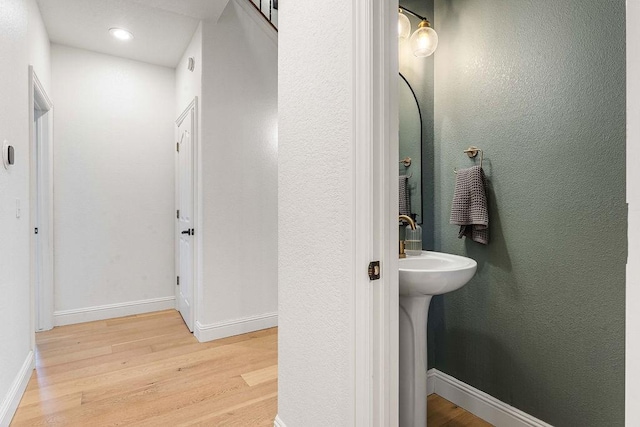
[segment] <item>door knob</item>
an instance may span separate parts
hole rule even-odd
[[[181,234],[185,234],[190,235],[190,229],[189,229],[182,231]]]

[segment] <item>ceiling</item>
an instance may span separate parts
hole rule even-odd
[[[217,21],[229,0],[37,0],[51,42],[169,67],[175,67],[180,59],[198,25],[200,20]],[[125,28],[134,34],[134,39],[127,42],[118,41],[108,33],[111,27]]]

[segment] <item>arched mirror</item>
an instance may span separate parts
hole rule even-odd
[[[410,212],[416,215],[417,222],[421,224],[423,221],[422,210],[422,193],[421,176],[422,154],[422,119],[420,110],[415,93],[408,82],[401,73],[399,76],[399,159],[411,158],[411,164],[407,167],[401,161],[399,164],[399,175],[408,175],[407,186],[409,192],[410,208]]]

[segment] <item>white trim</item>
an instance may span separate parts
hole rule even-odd
[[[498,427],[551,427],[551,425],[540,420],[489,395],[457,379],[435,369],[429,369],[427,376],[429,394],[435,393],[479,417],[491,424]]]
[[[427,395],[430,395],[435,393],[435,384],[437,380],[436,372],[440,372],[434,368],[427,370]]]
[[[398,357],[399,349],[399,297],[397,244],[398,240],[397,209],[395,202],[398,198],[397,176],[399,127],[398,110],[397,80],[398,66],[397,21],[398,0],[383,2],[373,2],[372,39],[373,59],[372,63],[373,141],[373,201],[372,210],[375,214],[373,227],[374,243],[373,259],[381,260],[382,272],[381,280],[373,283],[373,375],[374,383],[373,426],[397,425],[399,417],[398,411],[399,377]]]
[[[354,160],[351,166],[354,190],[353,246],[355,298],[354,340],[355,344],[355,426],[384,426],[397,424],[398,416],[398,312],[399,300],[397,270],[397,243],[398,239],[397,212],[393,200],[397,200],[398,121],[397,116],[397,45],[394,41],[397,30],[397,1],[381,2],[370,0],[353,0],[354,17],[353,30],[354,60]],[[381,261],[382,274],[378,281],[371,283],[365,273],[369,261]]]
[[[278,415],[277,414],[274,420],[274,427],[286,427],[285,423],[282,421]]]
[[[175,296],[157,298],[119,303],[97,306],[66,310],[54,311],[54,322],[55,326],[59,326],[121,317],[164,310],[175,308]]]
[[[30,170],[29,174],[30,208],[30,271],[31,293],[31,312],[32,330],[47,330],[53,327],[54,295],[53,202],[53,104],[34,70],[33,66],[29,66],[29,154]],[[43,112],[36,125],[34,113],[35,108]],[[41,193],[36,192],[38,171],[41,178]],[[38,126],[41,145],[37,145],[35,126]],[[36,260],[38,253],[41,261],[39,273]],[[33,231],[35,227],[39,228],[38,241]],[[35,348],[35,334],[32,338],[32,348]],[[40,286],[37,286],[36,279],[40,275]],[[38,147],[41,161],[37,162]],[[41,208],[40,212],[36,208],[38,201]]]
[[[205,342],[260,330],[278,326],[278,317],[277,312],[230,320],[209,324],[203,324],[196,320],[194,331],[194,336],[201,342]]]
[[[272,27],[267,22],[264,16],[253,6],[249,4],[250,0],[233,0],[238,5],[253,19],[256,24],[274,44],[278,45],[278,32]]]
[[[192,125],[193,145],[192,149],[193,157],[192,162],[194,180],[193,185],[193,219],[195,231],[193,245],[193,297],[191,313],[191,323],[195,330],[195,324],[199,316],[198,310],[203,299],[202,293],[203,287],[203,238],[202,240],[204,219],[203,208],[202,177],[201,156],[199,99],[196,95],[175,122],[176,126],[180,126],[189,113],[193,111],[192,118]],[[175,275],[179,275],[180,268],[179,259],[179,251],[180,225],[179,221],[175,221],[174,253]],[[176,152],[174,166],[174,193],[175,207],[179,210],[179,158]],[[174,285],[176,301],[176,308],[179,309],[177,299],[179,295],[179,287]]]
[[[375,417],[374,404],[374,365],[374,342],[378,342],[373,331],[373,286],[365,273],[367,265],[374,260],[374,220],[373,197],[374,186],[373,169],[373,152],[374,148],[373,135],[374,120],[373,91],[373,46],[372,33],[373,7],[372,0],[355,0],[353,34],[354,43],[353,108],[354,115],[353,162],[350,168],[354,189],[353,193],[352,246],[354,297],[354,322],[353,331],[354,353],[351,361],[355,380],[355,426],[373,426]]]
[[[0,406],[0,426],[4,427],[9,425],[18,407],[20,401],[25,391],[32,372],[35,367],[34,351],[29,351],[25,360],[20,370],[16,376],[9,389]]]

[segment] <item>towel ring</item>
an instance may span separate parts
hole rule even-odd
[[[482,168],[483,160],[483,150],[475,146],[470,146],[470,147],[463,151],[463,152],[467,154],[469,158],[473,158],[477,156],[478,152],[481,154],[480,164],[480,168]],[[454,168],[454,173],[457,173],[457,168]]]

